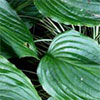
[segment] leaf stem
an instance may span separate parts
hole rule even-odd
[[[63,32],[65,31],[64,27],[59,23],[58,23]]]
[[[96,37],[96,34],[95,25],[93,28],[93,39],[97,38]]]
[[[50,42],[53,40],[51,39],[40,39],[33,41],[36,42],[46,42],[44,41]]]
[[[62,33],[61,32],[55,24],[48,18],[47,18],[50,23],[54,26],[58,33]]]
[[[75,29],[74,25],[71,25],[73,29],[74,31]]]
[[[79,31],[81,34],[81,26],[79,26]]]
[[[99,26],[96,26],[96,38],[99,34]]]

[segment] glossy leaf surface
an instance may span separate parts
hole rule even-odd
[[[2,41],[0,37],[0,54],[8,59],[10,58],[17,57],[18,57],[14,51],[11,47],[12,46],[7,45],[4,41]]]
[[[68,31],[63,34],[61,34],[55,38],[51,44],[47,53],[42,59],[39,65],[37,73],[38,73],[38,76],[43,87],[51,96],[58,100],[100,100],[100,49],[99,45],[95,41],[90,38],[84,36],[78,32],[73,30],[69,31]]]
[[[19,57],[23,57],[30,56],[37,58],[37,52],[36,48],[34,44],[33,38],[28,29],[23,22],[19,17],[13,9],[12,11],[12,9],[6,1],[7,0],[0,0],[0,40],[1,38],[3,42],[10,46]]]
[[[55,99],[51,97],[47,100],[55,100]]]
[[[29,28],[30,28],[36,24],[36,22],[40,20],[41,18],[42,20],[42,16],[38,11],[34,5],[33,1],[31,0],[7,0],[11,6],[12,8],[16,10],[18,14],[22,19],[27,26]]]
[[[0,100],[41,100],[34,87],[28,78],[19,70],[12,64],[4,58],[5,57],[0,56]]]
[[[100,0],[35,0],[35,4],[41,13],[55,20],[55,21],[67,24],[80,25],[93,26],[100,25]]]

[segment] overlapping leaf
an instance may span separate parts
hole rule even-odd
[[[41,100],[34,87],[28,78],[19,70],[12,64],[5,59],[4,57],[0,56],[0,100]]]
[[[33,4],[33,1],[31,4],[23,9],[18,13],[19,15],[27,26],[29,28],[31,28],[32,26],[36,26],[35,25],[39,20],[43,18],[43,16],[41,15]]]
[[[14,52],[20,57],[30,56],[38,58],[37,57],[37,53],[36,48],[34,44],[33,38],[28,29],[23,22],[18,16],[14,10],[12,10],[8,3],[7,4],[6,0],[0,0],[0,39],[2,39],[2,41],[12,48],[13,48]]]
[[[58,100],[100,100],[100,48],[98,44],[93,40],[89,38],[84,36],[77,32],[73,30],[66,32],[63,34],[61,34],[55,38],[51,44],[47,53],[42,59],[39,65],[38,71],[38,75],[41,83],[44,89],[53,97]]]
[[[49,17],[50,17],[56,21],[67,24],[79,25],[83,25],[90,26],[100,25],[100,0],[35,0],[35,4],[40,11],[40,12]]]
[[[16,10],[18,14],[22,19],[24,22],[28,27],[29,28],[30,28],[36,24],[36,22],[40,20],[41,18],[42,20],[42,16],[38,11],[34,5],[32,0],[7,0],[11,6],[12,7]]]
[[[3,54],[1,55],[9,59],[10,58],[17,57],[16,53],[14,51],[11,47],[11,46],[8,45],[0,39],[0,54]]]
[[[55,100],[55,99],[51,97],[47,100]]]

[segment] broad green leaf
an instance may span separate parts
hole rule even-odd
[[[20,17],[21,17],[24,22],[28,27],[29,28],[30,28],[36,24],[36,22],[40,20],[41,18],[42,20],[42,15],[40,14],[36,8],[33,3],[33,0],[7,0],[13,9],[15,9]]]
[[[55,99],[51,97],[47,100],[55,100]]]
[[[39,20],[43,18],[43,16],[41,15],[33,4],[33,1],[31,4],[23,9],[18,13],[19,15],[27,26],[29,28],[30,28],[36,24]]]
[[[53,97],[58,100],[100,100],[100,48],[98,44],[93,40],[92,39],[85,36],[84,36],[78,32],[73,30],[69,31],[68,31],[63,34],[61,34],[55,38],[51,44],[47,53],[42,59],[40,62],[37,73],[40,81],[44,89]]]
[[[17,11],[19,11],[25,7],[30,4],[31,0],[7,0],[12,7],[12,8],[17,9],[19,10]],[[23,5],[23,6],[22,7],[22,5]],[[19,8],[19,6],[20,6],[20,7]]]
[[[15,57],[17,57],[16,53],[14,51],[11,47],[1,40],[0,41],[0,54],[3,54],[1,55],[7,58],[7,59]]]
[[[93,26],[100,25],[100,0],[35,0],[35,4],[41,13],[53,19],[58,22],[60,22],[66,24],[80,25]]]
[[[28,29],[23,22],[19,17],[14,10],[12,10],[8,3],[7,4],[6,0],[0,0],[0,41],[2,38],[2,41],[12,48],[13,48],[13,50],[19,57],[23,57],[30,56],[37,58],[37,52],[36,48],[34,44],[33,38]]]
[[[5,57],[0,56],[0,100],[41,100],[41,99],[37,93],[34,87],[31,82],[24,74],[25,73],[23,73],[12,64],[4,58]]]

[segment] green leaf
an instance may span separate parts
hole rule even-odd
[[[51,18],[58,22],[66,24],[80,25],[93,26],[100,25],[100,1],[98,0],[35,0],[35,4],[39,10],[42,14]]]
[[[17,11],[19,11],[25,7],[30,4],[31,0],[7,0],[12,7],[12,8],[17,9],[19,10]],[[22,5],[23,5],[23,6],[22,7]],[[19,8],[19,6],[20,6],[20,7]]]
[[[55,100],[55,99],[51,97],[47,100]]]
[[[1,55],[0,58],[0,100],[41,100],[34,87],[29,79],[18,69],[16,67],[3,57]]]
[[[19,17],[14,10],[12,10],[8,3],[7,4],[6,0],[0,0],[0,39],[2,39],[2,41],[12,48],[13,48],[13,51],[20,57],[24,57],[29,56],[37,58],[37,52],[36,48],[34,44],[33,37],[29,31],[28,29],[23,22]]]
[[[7,0],[11,6],[12,8],[16,10],[18,14],[22,19],[27,26],[29,28],[30,28],[36,24],[36,22],[40,20],[40,18],[41,20],[43,16],[40,14],[34,5],[32,0]]]
[[[29,28],[30,28],[36,24],[39,20],[43,18],[43,16],[41,15],[33,4],[33,1],[32,3],[23,9],[18,13],[19,15],[27,26]]]
[[[13,49],[8,45],[0,39],[0,54],[8,59],[10,58],[17,57],[17,56]]]
[[[69,31],[68,31],[63,34],[61,34],[55,38],[51,44],[47,53],[42,59],[39,65],[37,73],[40,81],[44,89],[53,97],[58,100],[100,100],[100,48],[98,44],[93,40],[92,39],[85,36],[84,36],[78,32],[73,30]]]

